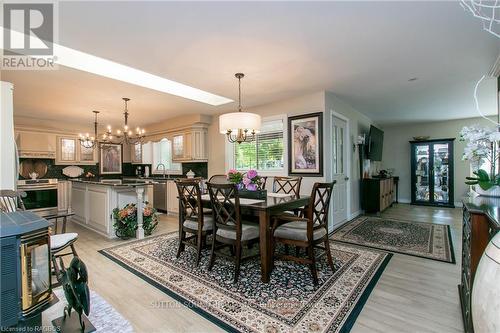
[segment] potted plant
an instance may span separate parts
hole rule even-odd
[[[242,173],[234,169],[230,169],[227,175],[228,180],[233,183],[236,184],[240,197],[246,198],[261,199],[265,199],[267,195],[267,191],[262,189],[264,180],[266,179],[259,176],[256,170],[250,170],[245,174]]]
[[[127,239],[135,237],[138,225],[137,222],[137,211],[136,204],[132,203],[125,205],[123,209],[115,208],[113,211],[114,222],[113,226],[115,229],[116,236],[122,239]],[[145,202],[143,209],[143,228],[146,236],[151,235],[158,223],[158,219],[156,210],[150,206],[148,202]]]
[[[477,125],[463,128],[460,133],[460,141],[465,141],[466,145],[462,159],[470,161],[474,176],[466,177],[466,184],[474,186],[474,191],[480,195],[500,197],[500,173],[498,169],[500,156],[499,151],[500,132],[495,128],[482,127]],[[488,171],[482,168],[487,161],[489,165]]]

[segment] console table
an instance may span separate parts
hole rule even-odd
[[[472,321],[471,302],[472,288],[477,267],[484,251],[491,238],[500,230],[500,198],[495,198],[478,196],[476,197],[468,197],[463,199],[463,218],[462,241],[462,259],[461,282],[458,288],[464,324],[465,332],[470,333],[474,331]]]
[[[380,212],[391,206],[397,200],[395,187],[398,183],[399,177],[389,177],[387,178],[364,178],[361,183],[362,191],[361,189],[362,197],[362,209],[366,212],[373,213]]]

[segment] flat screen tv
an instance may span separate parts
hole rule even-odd
[[[384,132],[371,124],[368,138],[367,149],[367,156],[369,160],[376,161],[382,161],[383,143]]]

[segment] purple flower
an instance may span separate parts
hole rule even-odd
[[[251,183],[247,185],[246,188],[247,190],[252,191],[256,191],[257,189],[257,188],[256,184],[252,183]]]
[[[242,183],[246,186],[247,186],[251,183],[251,179],[250,179],[246,177],[244,177],[242,181]]]
[[[244,188],[244,184],[242,183],[238,183],[236,186],[238,190],[242,190]]]
[[[255,170],[249,170],[247,173],[247,177],[250,179],[252,179],[256,177],[257,175],[257,171]]]

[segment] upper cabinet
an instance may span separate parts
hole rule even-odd
[[[45,158],[54,159],[56,156],[56,134],[38,132],[24,131],[16,131],[16,143],[20,158]]]
[[[56,159],[56,164],[64,165],[75,164],[97,164],[97,147],[93,148],[86,148],[81,145],[79,140],[77,136],[57,136],[57,147],[55,159]]]
[[[143,144],[139,143],[134,144],[130,145],[131,149],[131,163],[134,164],[152,164],[152,154],[153,146],[152,142],[148,142]]]
[[[207,142],[207,131],[204,127],[199,129],[192,129],[177,133],[172,136],[172,161],[177,162],[202,161],[208,161]]]

